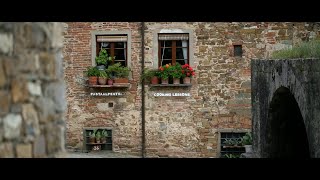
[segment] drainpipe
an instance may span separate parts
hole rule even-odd
[[[141,93],[142,99],[141,107],[142,125],[142,149],[141,154],[142,152],[142,158],[145,158],[146,155],[145,150],[145,95],[144,80],[142,80],[142,82],[141,87],[142,85]],[[143,74],[144,70],[144,36],[144,32],[145,26],[144,22],[141,22],[141,56],[141,75]]]

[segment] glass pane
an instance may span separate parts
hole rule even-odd
[[[177,40],[176,43],[176,47],[188,47],[188,41],[186,40]]]
[[[160,59],[172,59],[172,49],[170,48],[161,48],[161,55]]]
[[[185,61],[186,60],[176,60],[176,62],[182,65],[186,64]]]
[[[161,43],[161,47],[164,47],[165,44],[165,47],[172,47],[172,41],[171,40],[169,41],[160,41]]]
[[[115,49],[114,52],[114,56],[116,56],[115,59],[118,60],[126,60],[125,51],[127,49]]]
[[[172,65],[172,60],[163,60],[161,64],[161,66],[171,63]]]
[[[188,58],[187,53],[187,48],[176,48],[176,59],[187,59]]]
[[[125,48],[126,47],[126,43],[124,42],[115,42],[115,48]]]
[[[234,45],[234,56],[240,56],[241,58],[242,54],[242,46],[240,45]]]
[[[110,43],[108,42],[102,42],[101,45],[103,48],[110,48]]]

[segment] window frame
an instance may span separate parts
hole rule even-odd
[[[195,66],[194,57],[195,46],[194,39],[194,30],[192,29],[177,29],[173,28],[171,29],[157,29],[153,30],[153,38],[152,42],[153,42],[151,45],[153,49],[152,53],[153,57],[153,62],[152,60],[153,66],[152,64],[153,69],[157,69],[160,67],[159,60],[159,42],[158,38],[159,34],[187,34],[189,35],[188,49],[188,56],[189,64],[192,68],[193,67]]]
[[[96,56],[97,48],[97,44],[96,37],[100,35],[110,36],[121,35],[125,35],[127,36],[126,55],[127,58],[126,63],[126,67],[131,68],[131,48],[132,38],[131,31],[129,30],[117,30],[113,31],[91,31],[91,58],[92,66],[96,66],[95,58]],[[131,72],[129,78],[130,79],[132,79]]]
[[[176,45],[177,41],[182,41],[180,40],[158,40],[158,63],[160,68],[161,62],[161,51],[162,49],[161,42],[167,41],[171,41],[172,43],[172,44],[170,48],[172,49],[171,58],[171,64],[174,65],[176,64],[176,53],[177,47]],[[190,45],[189,47],[189,38],[187,41],[187,59],[186,57],[187,61],[187,64],[190,64],[190,60],[189,49]],[[182,47],[178,47],[178,48],[182,48],[182,49],[186,47],[180,46]],[[162,66],[165,65],[164,63]],[[181,34],[183,33],[178,33]],[[177,32],[176,34],[178,34]],[[185,32],[184,34],[186,34]]]
[[[252,130],[250,129],[221,129],[217,132],[218,134],[218,139],[217,148],[217,152],[216,157],[221,158],[222,154],[221,156],[221,148],[222,144],[221,139],[221,133],[243,133],[252,132]]]
[[[107,42],[110,43],[110,54],[109,54],[111,57],[115,56],[115,49],[125,49],[126,51],[125,50],[125,55],[126,59],[124,61],[125,63],[126,68],[128,65],[128,46],[127,48],[128,42],[123,42],[126,43],[126,48],[115,48],[115,43],[118,43],[116,42]],[[104,42],[97,42],[97,40],[96,41],[96,56],[98,56],[99,52],[100,48],[101,49],[99,45]],[[114,64],[115,63],[115,59],[114,61],[113,59],[111,64]],[[124,60],[119,60],[118,60],[119,62]],[[107,34],[106,36],[108,36]],[[97,39],[97,35],[96,38]]]

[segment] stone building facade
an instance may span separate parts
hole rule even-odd
[[[113,132],[113,151],[140,154],[144,146],[146,157],[220,157],[220,132],[244,132],[251,131],[251,74],[250,63],[253,58],[267,58],[273,51],[291,47],[299,42],[319,38],[319,24],[302,22],[234,22],[230,23],[220,22],[146,22],[142,28],[142,23],[138,22],[71,22],[65,24],[63,53],[68,105],[66,119],[67,127],[66,134],[68,146],[83,148],[83,127],[111,127]],[[127,47],[128,65],[131,69],[130,88],[108,89],[95,89],[86,87],[84,72],[88,66],[95,65],[94,60],[96,53],[96,38],[100,35],[122,35],[126,37]],[[184,34],[188,40],[188,62],[196,71],[196,76],[192,78],[192,87],[151,87],[147,84],[142,88],[140,78],[142,67],[159,68],[159,44],[159,37],[163,34],[177,35]],[[97,97],[90,96],[90,92],[123,92],[123,96]],[[190,93],[190,96],[181,97],[160,97],[155,95],[158,93]],[[145,119],[145,132],[141,131],[144,123],[141,119]],[[142,105],[142,93],[144,93],[145,103]],[[145,138],[145,145],[142,139],[143,134]]]
[[[63,25],[60,23],[14,23],[2,22],[0,25],[0,121],[0,158],[7,158],[55,157],[65,153],[65,112],[66,108],[65,91],[65,85],[63,79],[63,63],[62,58],[63,36]]]

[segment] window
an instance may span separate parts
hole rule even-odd
[[[242,145],[236,144],[239,143],[241,139],[245,134],[245,132],[221,132],[220,137],[220,156],[221,158],[232,157],[241,157],[239,156],[243,153],[245,153],[245,149]]]
[[[237,57],[242,57],[242,52],[243,54],[242,49],[242,45],[234,45],[234,56]]]
[[[180,63],[182,65],[186,64],[190,64],[189,61],[189,34],[178,34],[174,33],[176,34],[158,34],[158,39],[159,43],[158,48],[158,57],[159,55],[158,61],[159,59],[158,65],[161,66],[171,63],[172,64]]]
[[[127,67],[128,65],[128,59],[127,44],[128,40],[127,35],[120,34],[118,35],[96,35],[96,56],[97,56],[102,48],[107,50],[108,54],[109,55],[116,58],[112,61],[112,64],[120,62],[122,65],[123,66]]]

